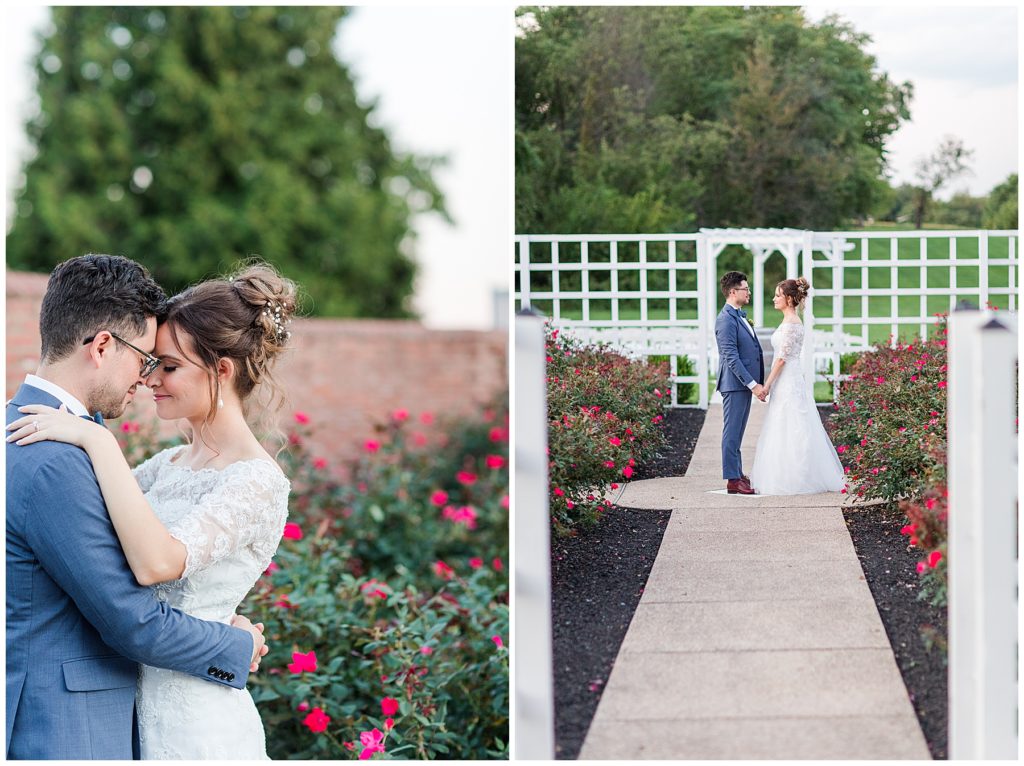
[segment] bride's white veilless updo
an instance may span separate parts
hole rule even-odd
[[[788,300],[794,308],[800,309],[809,292],[810,285],[807,279],[803,277],[795,279],[787,279],[778,283],[777,287]]]

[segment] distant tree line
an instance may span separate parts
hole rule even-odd
[[[543,233],[693,231],[700,227],[779,226],[830,229],[878,219],[922,224],[945,217],[948,224],[981,226],[981,222],[1016,219],[1016,176],[1011,177],[1014,191],[995,189],[990,199],[938,201],[933,196],[965,170],[971,152],[952,136],[922,161],[914,187],[892,189],[886,175],[886,141],[910,115],[911,83],[893,83],[864,49],[870,40],[834,15],[812,24],[799,7],[563,7],[518,8],[516,51],[516,231]]]

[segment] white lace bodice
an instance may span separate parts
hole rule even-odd
[[[171,462],[186,446],[166,449],[134,469],[134,474],[151,506],[172,536],[184,544],[187,550],[186,567],[181,579],[155,586],[157,597],[189,614],[204,619],[225,621],[230,617],[271,561],[281,539],[286,519],[290,483],[276,465],[264,459],[238,461],[221,470],[209,468],[195,470],[187,465]]]
[[[281,540],[286,519],[290,483],[276,465],[264,459],[241,460],[223,469],[194,469],[171,460],[188,447],[168,448],[136,468],[133,472],[152,508],[173,536],[187,547],[186,567],[181,579],[152,586],[158,599],[201,619],[226,623],[269,564]],[[178,672],[142,665],[140,671],[136,702],[142,759],[229,759],[266,760],[264,728],[250,694],[244,689],[236,689]]]
[[[772,348],[776,359],[782,358],[788,363],[800,361],[804,336],[804,326],[802,322],[784,322],[780,324],[771,337]]]

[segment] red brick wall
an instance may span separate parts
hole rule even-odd
[[[314,440],[317,453],[333,461],[354,455],[373,432],[373,425],[400,408],[408,410],[414,419],[426,410],[438,416],[472,414],[507,388],[507,335],[505,331],[432,331],[413,321],[372,320],[296,319],[291,325],[293,349],[278,361],[277,375],[289,395],[289,403],[282,412],[282,426],[286,428],[295,409],[307,412],[318,428]],[[7,271],[6,278],[7,351],[6,398],[12,396],[26,374],[37,369],[39,351],[38,316],[47,276]],[[128,415],[145,421],[156,416],[149,390],[140,388]],[[167,423],[166,434],[177,430]]]

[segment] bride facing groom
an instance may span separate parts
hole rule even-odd
[[[835,449],[825,431],[801,370],[800,360],[804,338],[804,326],[797,313],[809,293],[809,283],[803,278],[782,280],[776,288],[773,304],[783,315],[783,320],[772,336],[773,364],[766,380],[764,374],[764,357],[757,337],[742,308],[751,298],[746,275],[731,270],[719,281],[726,303],[716,320],[715,333],[720,359],[717,386],[723,397],[722,464],[729,494],[793,495],[838,491],[844,486],[844,472]],[[755,453],[754,463],[749,477],[743,473],[740,448],[754,395],[768,405]]]
[[[8,759],[267,759],[263,726],[245,682],[267,652],[261,626],[233,613],[269,563],[283,535],[290,483],[246,422],[255,390],[276,390],[271,369],[288,342],[287,322],[295,307],[295,285],[264,264],[250,265],[230,278],[204,281],[169,300],[139,264],[118,256],[88,255],[60,263],[50,277],[40,314],[41,361],[7,406],[6,733]],[[131,470],[102,417],[120,417],[140,384],[152,389],[159,418],[187,423],[190,443],[168,449]]]

